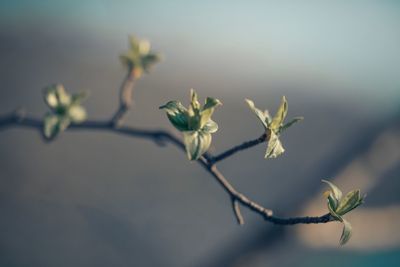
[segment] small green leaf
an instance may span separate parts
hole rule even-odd
[[[201,129],[201,117],[199,113],[199,111],[194,112],[189,106],[188,114],[189,112],[189,117],[188,121],[189,123],[189,129],[193,131],[196,131]]]
[[[191,100],[190,104],[194,112],[199,111],[201,106],[200,102],[198,100],[198,96],[194,89],[192,89],[194,88],[190,89],[190,100]]]
[[[338,208],[337,206],[336,212],[341,215],[343,215],[354,209],[360,205],[362,204],[362,198],[360,194],[360,190],[354,190],[350,192],[340,201]]]
[[[130,36],[129,37],[130,51],[137,53],[139,53],[139,44],[140,40],[139,40],[134,36],[132,35]]]
[[[281,102],[280,106],[277,112],[273,118],[270,126],[273,131],[277,131],[282,125],[285,118],[287,114],[288,105],[285,96],[283,96]]]
[[[219,100],[212,98],[207,98],[203,107],[201,107],[197,94],[192,88],[190,91],[190,104],[187,110],[179,101],[171,101],[159,108],[161,109],[165,109],[167,113],[168,118],[175,128],[182,132],[184,137],[184,143],[189,160],[196,160],[202,156],[209,148],[212,140],[211,133],[215,133],[218,129],[218,124],[211,120],[211,116],[213,113],[215,107],[222,104]]]
[[[350,223],[344,219],[342,219],[342,223],[344,224],[342,234],[340,240],[340,245],[343,245],[347,243],[351,237],[352,235],[352,227]]]
[[[334,204],[336,200],[333,198],[332,193],[333,192],[330,192],[330,196],[328,198],[328,204],[327,202],[328,209],[331,215],[337,220],[342,221],[342,219],[340,215],[336,213],[335,208],[335,204]]]
[[[304,120],[304,117],[296,117],[294,118],[289,122],[283,125],[279,130],[281,132],[285,130],[294,124],[303,120]]]
[[[276,135],[271,129],[270,132],[270,136],[268,142],[267,150],[266,151],[265,158],[275,158],[282,154],[285,151],[279,139],[278,135]]]
[[[58,100],[55,93],[53,92],[46,92],[45,95],[45,101],[47,105],[51,108],[55,108],[57,107],[59,103],[58,104]]]
[[[188,110],[189,117],[188,120],[189,125],[189,129],[195,131],[200,130],[201,126],[201,118],[200,113],[201,105],[198,99],[197,93],[193,90],[195,89],[190,89],[190,104]]]
[[[244,99],[250,108],[256,115],[262,123],[268,137],[268,143],[265,158],[275,158],[280,155],[285,151],[279,139],[279,136],[282,131],[301,119],[300,117],[294,119],[283,126],[283,122],[285,118],[287,113],[288,105],[285,97],[283,96],[280,106],[275,116],[271,119],[268,111],[266,109],[264,112],[256,107],[253,101],[248,99]]]
[[[43,132],[45,137],[49,139],[53,138],[68,127],[70,123],[70,121],[68,118],[61,116],[49,113],[45,116],[44,121],[44,127]]]
[[[183,113],[187,113],[187,110],[180,102],[176,101],[170,101],[163,105],[158,108],[161,109],[165,109],[168,115],[169,114],[173,115]]]
[[[202,129],[204,132],[209,133],[213,133],[217,132],[218,128],[218,124],[211,120],[209,120],[204,126]]]
[[[161,60],[161,56],[158,54],[151,51],[151,47],[150,43],[146,40],[140,40],[133,36],[129,37],[130,48],[127,52],[120,56],[120,59],[123,65],[125,65],[128,69],[133,74],[135,78],[139,78],[142,74],[144,70],[147,74],[150,71],[151,67]]]
[[[252,100],[248,99],[245,99],[246,102],[250,108],[255,114],[258,117],[265,129],[268,129],[269,127],[268,122],[269,124],[270,119],[268,111],[263,112],[263,111],[257,108]]]
[[[79,105],[73,105],[68,108],[68,115],[71,120],[71,122],[76,123],[80,123],[86,120],[87,116],[86,110],[81,106]]]
[[[192,131],[188,132],[183,132],[184,137],[184,141],[187,154],[189,160],[196,160],[200,158],[209,148],[212,140],[211,134],[203,131]]]
[[[203,111],[205,111],[209,109],[212,109],[218,106],[222,105],[222,102],[219,100],[215,98],[207,97],[205,101],[205,104],[203,108]]]
[[[218,100],[218,99],[207,97],[207,98],[200,114],[201,119],[200,120],[200,126],[202,129],[209,120],[210,120],[213,113],[215,109],[215,107],[222,105],[221,101]]]
[[[43,132],[45,137],[50,139],[51,138],[55,136],[58,132],[59,130],[58,126],[59,120],[58,116],[50,113],[49,113],[45,116],[44,121],[44,127]]]
[[[80,104],[86,96],[86,93],[79,93],[72,96],[66,92],[64,86],[60,84],[56,84],[45,88],[44,93],[44,97],[45,101],[50,108],[52,112],[46,114],[44,120],[43,125],[43,132],[45,137],[50,139],[54,137],[58,134],[63,131],[72,123],[80,123],[86,120],[87,115],[85,109]]]
[[[326,180],[320,180],[323,182],[329,185],[332,191],[334,199],[335,198],[339,203],[342,197],[342,191],[336,186],[331,182],[330,182]]]
[[[333,193],[330,191],[328,191],[329,194],[327,198],[329,207],[334,211],[336,211],[338,204],[338,200],[334,198]]]
[[[149,73],[152,68],[156,63],[160,62],[162,58],[161,55],[157,54],[148,54],[142,58],[142,62],[143,68],[145,72]]]
[[[65,90],[63,85],[61,84],[56,84],[49,86],[44,89],[44,98],[46,103],[50,108],[55,109],[62,107],[65,107],[71,104],[71,97]]]
[[[147,55],[150,51],[151,45],[149,41],[144,39],[143,40],[139,40],[138,45],[138,51],[140,55]]]
[[[176,101],[169,101],[169,102],[162,106],[160,106],[160,109],[165,109],[168,118],[175,128],[176,128],[180,131],[187,131],[191,129],[189,129],[188,114],[187,110],[180,102]]]
[[[332,183],[323,179],[322,182],[326,183],[330,186],[331,190],[324,193],[324,196],[327,197],[328,207],[331,216],[337,220],[343,223],[344,226],[340,240],[340,245],[347,243],[351,236],[352,230],[351,224],[342,217],[345,214],[354,209],[363,203],[363,199],[360,194],[360,190],[354,190],[350,192],[342,199],[342,193],[340,189]]]

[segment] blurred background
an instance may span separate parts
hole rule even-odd
[[[238,227],[231,210],[230,199],[210,175],[174,147],[160,148],[152,142],[103,132],[85,131],[65,132],[54,142],[45,144],[37,131],[26,129],[2,129],[0,135],[0,266],[309,266],[399,266],[400,260],[400,180],[400,3],[395,1],[228,1],[2,1],[0,7],[0,115],[22,107],[33,116],[42,117],[47,110],[41,95],[42,87],[59,81],[72,93],[87,89],[91,95],[85,104],[91,119],[109,118],[117,108],[119,86],[126,73],[117,57],[128,48],[128,34],[151,40],[154,49],[163,53],[165,60],[138,83],[135,93],[135,105],[125,123],[139,127],[173,129],[157,106],[176,98],[187,103],[189,88],[195,88],[201,97],[211,96],[221,99],[224,105],[214,113],[220,129],[213,137],[212,152],[220,152],[234,145],[259,136],[264,129],[244,103],[244,97],[254,99],[257,106],[275,111],[283,94],[289,101],[289,117],[304,116],[305,120],[281,135],[286,154],[276,159],[264,160],[265,144],[241,153],[219,164],[221,170],[237,189],[282,216],[319,215],[327,212],[322,194],[327,189],[319,180],[330,179],[346,192],[357,187],[368,194],[365,204],[346,217],[353,225],[353,237],[345,247],[337,246],[342,229],[339,223],[286,227],[272,226],[256,215],[243,208],[246,225]]]

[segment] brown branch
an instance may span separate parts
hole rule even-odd
[[[265,141],[265,135],[254,140],[243,143],[242,145],[236,146],[215,157],[208,153],[202,156],[197,162],[208,172],[212,175],[227,193],[230,197],[232,202],[234,213],[239,224],[243,224],[244,220],[239,208],[239,204],[249,209],[262,216],[265,220],[275,224],[282,225],[327,223],[336,220],[328,214],[317,217],[305,217],[283,218],[273,216],[271,210],[265,208],[238,191],[234,188],[216,167],[215,163],[232,155],[240,151],[254,146]],[[101,120],[97,121],[89,120],[81,124],[73,124],[66,130],[99,130],[112,132],[118,134],[128,135],[132,137],[154,140],[157,144],[164,144],[169,142],[185,152],[185,147],[181,140],[172,134],[164,130],[154,130],[142,129],[126,126],[121,126],[116,128],[113,120]],[[0,117],[0,130],[15,127],[21,127],[35,129],[42,132],[43,124],[42,120],[37,118],[27,117],[22,112],[13,112],[13,113]]]
[[[134,71],[130,71],[125,78],[121,86],[120,91],[120,104],[118,109],[113,116],[111,120],[112,125],[115,127],[121,126],[124,118],[124,117],[132,106],[133,102],[133,92],[136,80],[135,76],[133,72]]]
[[[212,163],[214,164],[227,158],[233,155],[238,152],[248,149],[266,141],[267,140],[267,136],[264,132],[264,134],[260,136],[260,137],[253,140],[247,141],[239,145],[233,147],[215,156],[211,159]]]
[[[244,223],[244,219],[241,213],[239,204],[237,200],[235,200],[232,196],[231,199],[233,211],[239,225],[243,225]]]

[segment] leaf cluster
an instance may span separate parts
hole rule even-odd
[[[260,120],[265,130],[268,142],[266,151],[265,158],[275,158],[282,154],[285,150],[279,138],[280,134],[295,123],[303,120],[303,117],[296,117],[284,125],[284,121],[287,115],[288,107],[288,103],[285,96],[283,96],[280,105],[276,113],[272,118],[268,110],[263,111],[257,108],[252,100],[246,99],[247,104],[250,108]]]
[[[133,74],[135,78],[139,78],[144,72],[148,73],[153,66],[161,60],[161,55],[152,51],[151,50],[151,45],[149,41],[143,39],[139,39],[131,35],[129,39],[130,49],[126,53],[121,55],[120,58],[121,62],[127,67],[129,72]]]
[[[171,123],[175,128],[183,133],[184,141],[188,158],[191,160],[197,160],[208,150],[211,144],[212,138],[211,134],[214,133],[218,130],[218,125],[211,118],[216,107],[223,104],[218,99],[207,97],[203,106],[199,103],[197,94],[192,88],[190,91],[190,104],[188,108],[184,107],[180,101],[170,101],[159,108],[166,111],[167,116]]]
[[[361,196],[360,190],[353,190],[348,193],[343,197],[342,191],[335,185],[331,182],[324,180],[321,181],[328,184],[331,189],[325,192],[324,195],[327,199],[327,203],[328,209],[331,215],[337,220],[343,223],[344,226],[340,240],[340,244],[343,245],[348,242],[352,234],[352,229],[351,224],[347,221],[342,216],[356,208],[363,203],[365,196]]]
[[[58,134],[66,129],[72,123],[81,123],[86,120],[87,116],[86,109],[80,104],[86,97],[86,93],[82,93],[72,94],[67,93],[63,85],[61,84],[55,84],[45,88],[43,92],[45,102],[51,110],[45,115],[43,127],[43,133],[46,138],[51,139],[58,135]]]

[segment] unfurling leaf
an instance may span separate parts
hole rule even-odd
[[[63,85],[59,84],[55,84],[48,87],[44,89],[44,99],[47,105],[50,107],[51,111],[45,116],[43,124],[43,132],[45,137],[49,139],[53,138],[63,131],[72,123],[80,123],[86,120],[87,115],[85,109],[80,105],[84,98],[86,98],[86,93],[80,93],[71,95],[67,93]]]
[[[45,137],[50,138],[54,137],[59,131],[58,126],[59,120],[58,116],[50,113],[46,115],[44,119],[44,132]]]
[[[200,124],[203,126],[209,122],[214,111],[217,106],[222,105],[222,104],[218,99],[207,97],[204,105],[203,108],[200,113],[201,117]]]
[[[321,181],[329,185],[332,191],[334,199],[335,198],[339,202],[342,197],[342,191],[335,185],[329,181],[325,180],[323,180]]]
[[[50,139],[54,138],[58,134],[63,131],[69,126],[70,122],[70,120],[66,117],[61,116],[49,113],[45,116],[44,121],[44,132],[43,132],[46,138]]]
[[[203,108],[198,100],[197,94],[192,88],[190,91],[190,104],[188,108],[185,108],[179,101],[170,101],[159,108],[165,110],[168,118],[174,127],[183,133],[185,146],[189,160],[196,160],[202,156],[209,148],[212,140],[211,133],[215,133],[218,129],[218,125],[211,118],[215,108],[216,107],[223,104],[217,99],[207,97]]]
[[[327,192],[328,194],[327,198],[328,202],[328,208],[330,212],[335,218],[339,218],[339,214],[338,216],[335,211],[336,211],[338,204],[339,204],[337,199],[333,196],[332,192],[329,191]]]
[[[281,128],[283,124],[283,122],[287,114],[288,106],[286,98],[283,95],[280,106],[277,112],[273,118],[270,126],[272,130],[276,131],[279,130],[280,126]]]
[[[303,119],[302,117],[297,117],[291,120],[289,123],[283,124],[284,120],[286,117],[288,108],[288,104],[286,99],[283,95],[280,106],[277,112],[272,119],[267,110],[263,111],[257,108],[252,100],[246,99],[245,100],[249,107],[258,118],[261,122],[266,132],[267,140],[267,148],[265,158],[275,158],[282,154],[285,150],[282,145],[281,141],[279,139],[281,132],[289,127],[295,123]]]
[[[65,107],[71,104],[71,97],[65,90],[64,86],[61,84],[55,84],[50,86],[49,86],[44,89],[44,98],[46,103],[50,108],[54,109],[58,109],[64,107]]]
[[[270,136],[268,142],[267,150],[266,151],[265,158],[275,158],[282,154],[285,150],[282,145],[277,135],[271,130],[270,132]]]
[[[352,230],[350,223],[343,218],[343,215],[354,209],[363,203],[363,197],[361,197],[360,190],[354,190],[350,192],[344,197],[342,197],[342,191],[335,185],[331,182],[324,180],[321,181],[330,185],[331,191],[324,192],[324,196],[327,197],[327,203],[328,209],[332,217],[344,224],[343,229],[342,235],[340,239],[340,244],[343,245],[348,242],[351,236]]]
[[[255,114],[258,117],[265,129],[267,129],[269,128],[269,124],[271,120],[270,116],[269,115],[268,111],[263,112],[263,111],[257,108],[252,100],[246,99],[245,100],[246,102],[250,108]]]
[[[217,132],[218,128],[218,124],[211,120],[209,120],[204,126],[202,129],[204,132],[209,133],[213,133]]]
[[[351,224],[347,221],[343,219],[342,221],[343,225],[342,235],[341,236],[340,241],[340,245],[343,245],[347,243],[351,237],[352,233],[352,229]]]
[[[204,107],[203,108],[203,112],[207,111],[205,110],[210,110],[220,105],[222,105],[221,101],[217,99],[213,98],[207,97],[205,101]]]
[[[86,110],[81,106],[77,105],[73,105],[69,107],[68,111],[68,115],[72,122],[75,123],[80,123],[86,120],[87,116]]]
[[[167,115],[168,118],[174,127],[180,131],[188,131],[190,130],[188,124],[188,114],[187,110],[180,102],[174,101],[169,101],[169,102],[162,106],[160,106],[160,109],[164,109],[166,111]]]
[[[196,160],[202,156],[209,148],[211,144],[212,138],[211,134],[200,130],[201,131],[197,131],[183,132],[185,146],[188,158],[191,160]]]
[[[296,117],[294,118],[289,122],[285,124],[281,127],[280,132],[284,131],[285,130],[294,124],[303,120],[304,120],[304,117]]]
[[[341,215],[343,215],[354,209],[363,203],[363,198],[361,197],[360,190],[356,190],[349,192],[340,202],[336,210],[337,213]]]
[[[142,62],[143,70],[147,73],[151,72],[150,71],[156,63],[160,62],[162,58],[159,54],[149,54],[145,56],[144,56],[142,60]]]

